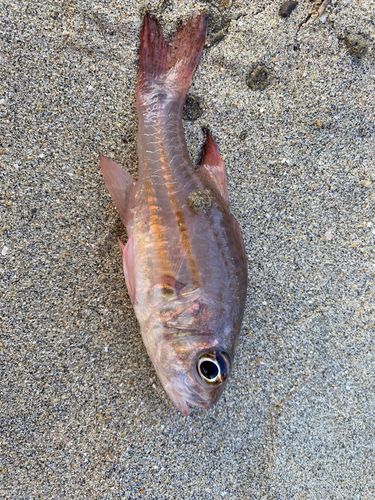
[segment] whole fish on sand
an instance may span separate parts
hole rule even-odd
[[[105,182],[127,231],[128,240],[125,246],[120,242],[126,284],[141,330],[144,343],[163,387],[177,408],[186,416],[190,413],[190,405],[208,409],[217,402],[227,383],[233,361],[243,316],[247,284],[247,262],[244,245],[239,227],[229,209],[226,173],[217,145],[208,131],[199,167],[194,169],[187,150],[182,123],[182,112],[186,94],[205,42],[206,32],[205,14],[193,14],[179,27],[172,41],[166,43],[158,22],[147,13],[143,20],[140,36],[137,93],[139,180],[135,181],[128,173],[107,157],[100,155],[100,165]]]

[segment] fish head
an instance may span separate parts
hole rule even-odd
[[[227,383],[230,372],[234,349],[233,335],[228,335],[228,324],[225,328],[225,321],[223,317],[223,308],[219,305],[196,300],[188,305],[175,304],[175,307],[169,307],[167,315],[165,309],[162,313],[163,320],[155,322],[151,322],[149,326],[153,328],[154,342],[152,347],[148,346],[149,354],[163,387],[176,407],[187,417],[190,412],[190,405],[205,409],[212,408],[218,401]]]
[[[230,362],[228,354],[217,345],[213,345],[197,352],[197,341],[192,340],[189,344],[185,340],[171,343],[163,346],[163,353],[160,359],[163,363],[154,364],[159,378],[166,392],[176,407],[187,417],[190,413],[189,405],[205,409],[210,409],[217,403],[227,383],[230,370]]]
[[[190,366],[190,371],[188,365],[186,371],[170,379],[169,386],[164,387],[177,408],[187,417],[190,412],[189,404],[203,409],[210,409],[217,403],[227,383],[228,377],[230,370],[230,366],[228,357],[224,351],[218,351],[212,350],[201,353]]]

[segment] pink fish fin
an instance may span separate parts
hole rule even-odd
[[[134,255],[133,234],[131,234],[125,246],[120,239],[118,239],[120,251],[122,255],[123,261],[123,267],[125,279],[130,299],[133,305],[135,304],[136,300],[135,278],[134,271],[135,271],[134,264]]]
[[[161,272],[156,272],[153,277],[153,286],[160,287],[173,290],[177,295],[186,285],[188,276],[188,272],[186,268],[187,249],[184,253],[173,251],[174,245],[171,245],[168,257],[168,264]]]
[[[195,69],[198,63],[206,39],[206,14],[192,14],[184,25],[180,24],[173,40],[168,45],[165,40],[160,26],[157,20],[147,12],[144,17],[140,33],[139,56],[139,68],[137,88],[138,97],[148,93],[157,93],[161,95],[165,94],[160,88],[160,84],[165,84],[164,92],[178,97],[185,96]]]
[[[179,244],[179,242],[175,242],[171,239],[171,244],[169,248],[169,260],[170,274],[176,281],[177,288],[182,283],[186,284],[191,283],[192,273],[191,265],[188,252],[192,250],[188,246]],[[188,235],[190,242],[192,242],[196,233],[197,220],[194,217],[189,224]],[[179,247],[179,251],[175,250]]]
[[[153,277],[153,285],[173,289],[176,294],[179,294],[182,289],[188,284],[191,286],[192,271],[188,256],[189,252],[189,248],[180,244],[176,235],[172,236],[171,234],[167,251],[166,262],[159,270],[155,270]],[[195,232],[196,222],[194,219],[191,223],[189,231],[189,237],[191,241]]]
[[[220,155],[219,149],[210,132],[206,128],[206,141],[203,147],[200,164],[197,170],[197,173],[203,182],[206,182],[216,189],[220,194],[227,204],[229,204],[226,171],[224,163]]]
[[[127,216],[127,200],[132,187],[136,184],[136,181],[124,170],[108,157],[106,157],[99,153],[101,170],[107,188],[115,204],[121,218],[125,223]]]
[[[186,262],[188,251],[187,249],[181,252],[177,252],[171,247],[169,253],[170,271],[170,275],[177,281],[181,281],[182,277],[184,273],[184,269]]]
[[[234,217],[233,215],[231,216],[235,237],[239,244],[242,254],[243,259],[246,261],[247,259],[245,246],[242,235],[240,227],[237,221]]]
[[[167,65],[167,81],[184,96],[189,86],[194,72],[198,64],[205,42],[207,33],[206,22],[206,13],[195,13],[188,18],[185,24],[180,22],[173,40],[168,44]]]
[[[137,94],[140,94],[152,92],[152,88],[156,81],[160,83],[166,72],[167,50],[167,44],[165,40],[160,26],[157,20],[148,13],[144,16],[140,33],[139,52],[139,63],[137,89]]]

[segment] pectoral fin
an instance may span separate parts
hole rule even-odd
[[[221,157],[217,144],[208,130],[206,130],[206,141],[203,147],[200,164],[197,170],[197,173],[203,182],[207,183],[212,187],[218,191],[227,204],[229,204],[226,172],[224,163]]]

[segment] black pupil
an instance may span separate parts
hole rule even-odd
[[[203,376],[208,379],[210,380],[214,380],[218,375],[219,374],[219,370],[217,366],[214,362],[208,360],[204,360],[200,365],[200,370]]]

